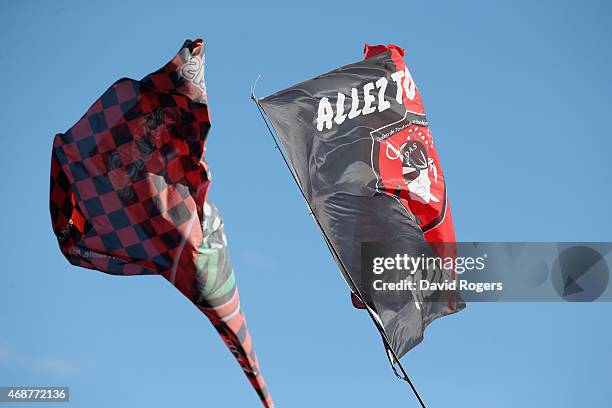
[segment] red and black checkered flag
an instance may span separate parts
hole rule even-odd
[[[204,159],[206,139],[210,124],[204,77],[204,46],[202,40],[188,40],[173,59],[162,68],[139,81],[123,78],[112,85],[66,133],[57,135],[54,141],[51,164],[51,192],[50,208],[53,227],[62,252],[72,264],[117,275],[161,274],[174,285],[209,317],[249,378],[267,408],[274,405],[264,382],[240,305],[234,276],[228,256],[222,221],[215,207],[206,201],[210,180],[208,166]]]

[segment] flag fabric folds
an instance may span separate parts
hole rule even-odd
[[[52,149],[50,207],[53,229],[63,254],[72,264],[116,275],[136,275],[159,274],[172,283],[209,318],[240,365],[266,407],[272,407],[273,403],[262,376],[242,310],[227,247],[222,220],[216,207],[206,199],[211,177],[205,158],[205,142],[210,125],[208,104],[204,78],[204,45],[202,40],[188,40],[168,64],[139,81],[126,78],[118,80],[97,99],[82,118],[66,132],[55,137]]]
[[[356,305],[367,305],[381,323],[396,355],[400,357],[421,341],[426,326],[436,318],[456,312],[465,306],[462,302],[426,302],[427,293],[406,293],[404,298],[372,296],[367,283],[366,271],[361,270],[361,243],[384,242],[400,243],[414,254],[433,253],[429,242],[454,242],[455,238],[444,177],[420,94],[403,58],[405,51],[395,46],[366,46],[364,60],[337,69],[258,100],[258,104],[269,119],[281,142],[292,171],[354,296]]]

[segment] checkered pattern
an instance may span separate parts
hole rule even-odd
[[[251,352],[250,336],[236,325],[236,333],[226,324],[209,297],[203,295],[201,282],[209,279],[210,268],[199,265],[202,247],[206,241],[204,205],[210,182],[208,166],[204,159],[206,138],[210,125],[204,79],[204,47],[201,40],[187,41],[176,56],[162,68],[139,81],[124,78],[113,84],[66,133],[56,135],[53,145],[51,171],[50,208],[53,227],[62,252],[72,264],[118,275],[161,274],[197,305],[205,310],[240,363],[267,407],[273,406],[254,358],[245,366]],[[246,350],[242,355],[235,350]]]
[[[70,130],[56,136],[52,155],[51,208],[54,229],[64,253],[71,263],[119,275],[134,274],[170,274],[179,249],[185,246],[196,248],[202,236],[197,229],[190,230],[192,215],[202,219],[201,211],[209,184],[208,167],[203,159],[205,150],[204,144],[210,124],[204,89],[180,76],[180,68],[190,61],[188,57],[203,58],[203,44],[188,41],[174,59],[163,68],[140,81],[121,79],[111,86]]]

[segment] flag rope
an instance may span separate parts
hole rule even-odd
[[[408,383],[422,408],[427,408],[424,402],[393,349],[382,324],[372,310],[367,305],[359,289],[354,281],[325,231],[317,216],[314,212],[299,182],[294,170],[287,159],[276,138],[274,133],[278,134],[272,123],[268,123],[267,115],[255,95],[254,91],[255,85],[260,76],[259,75],[251,90],[251,98],[255,103],[262,118],[273,140],[275,145],[284,161],[301,193],[308,207],[310,213],[313,217],[319,228],[333,256],[337,261],[342,270],[348,285],[364,304],[369,315],[375,326],[380,333],[386,350],[388,359],[395,374],[398,378],[402,379]],[[398,374],[395,368],[396,363],[403,375],[403,378]]]

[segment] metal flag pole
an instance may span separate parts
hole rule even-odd
[[[267,115],[263,107],[259,102],[254,93],[254,89],[260,77],[259,75],[251,90],[251,98],[255,103],[262,118],[285,164],[289,170],[308,207],[310,213],[313,217],[323,236],[330,251],[338,263],[349,286],[364,304],[369,315],[375,326],[380,333],[391,365],[397,377],[402,379],[408,383],[422,408],[426,408],[426,406],[395,352],[380,320],[373,310],[367,305],[358,287],[348,271],[330,239],[312,208],[300,183],[294,170],[290,164],[274,133],[278,134],[272,123],[268,123]],[[397,374],[394,364],[397,364],[403,376],[403,378]]]

